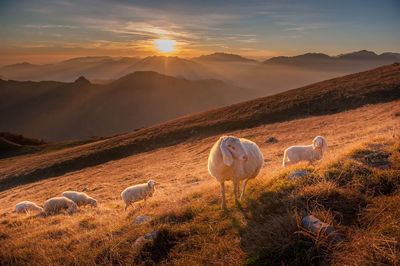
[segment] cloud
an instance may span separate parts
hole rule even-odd
[[[78,27],[76,26],[69,25],[65,25],[47,24],[28,24],[23,26],[27,28],[40,29],[75,29]]]

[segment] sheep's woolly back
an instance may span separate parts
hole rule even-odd
[[[286,161],[290,161],[292,163],[296,163],[302,161],[312,161],[317,160],[321,158],[321,154],[319,153],[315,150],[313,145],[306,145],[302,146],[292,146],[290,147],[285,151]]]
[[[126,204],[132,203],[152,196],[155,190],[154,186],[155,182],[153,181],[149,181],[149,182],[132,186],[131,186],[127,188],[121,193],[121,197]]]
[[[78,206],[83,205],[88,205],[97,206],[97,201],[93,198],[87,195],[86,193],[74,191],[66,191],[62,193],[63,196],[75,202]]]
[[[31,211],[37,211],[42,212],[43,210],[44,209],[33,202],[29,201],[23,201],[17,204],[16,203],[15,209],[17,213],[25,213]]]
[[[53,197],[55,198],[51,198],[46,201],[45,202],[43,207],[46,214],[52,213],[56,213],[64,209],[69,209],[67,210],[71,213],[76,211],[77,207],[76,203],[69,199],[65,197]]]
[[[210,174],[220,182],[228,180],[235,180],[251,179],[256,177],[261,169],[264,163],[264,158],[258,146],[253,142],[249,140],[241,138],[239,140],[248,157],[247,161],[241,161],[234,157],[232,164],[228,166],[224,163],[223,156],[221,149],[221,145],[227,136],[223,136],[215,143],[211,149],[208,160],[208,169]]]

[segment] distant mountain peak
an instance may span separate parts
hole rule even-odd
[[[365,50],[362,50],[353,52],[350,53],[342,54],[338,56],[339,58],[352,59],[374,59],[379,56],[375,53],[376,52]]]
[[[144,70],[142,71],[136,71],[130,74],[127,75],[129,76],[166,76],[155,71],[148,70]]]
[[[89,85],[92,83],[83,76],[81,76],[73,82],[75,83],[74,84],[85,85]]]
[[[4,66],[5,68],[14,67],[29,67],[34,66],[34,65],[28,62],[20,62],[22,63],[18,63]]]
[[[108,56],[86,56],[82,57],[77,57],[68,59],[61,62],[59,63],[68,63],[85,62],[95,62],[107,60],[113,60],[113,58]]]
[[[330,56],[326,54],[322,53],[307,53],[303,54],[295,57],[301,57],[316,58],[330,58]]]
[[[236,61],[249,62],[254,61],[254,60],[246,58],[236,54],[233,54],[221,52],[217,52],[207,55],[203,55],[199,57],[195,58],[195,59],[199,60],[218,61]]]

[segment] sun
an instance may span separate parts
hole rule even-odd
[[[155,41],[154,39],[154,44],[157,49],[161,52],[163,53],[167,53],[174,52],[175,50],[175,46],[176,42],[175,40],[167,39],[156,39]]]

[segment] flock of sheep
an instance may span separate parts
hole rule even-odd
[[[235,201],[236,205],[243,198],[248,181],[255,178],[259,173],[264,163],[264,158],[257,144],[247,139],[230,136],[223,136],[212,146],[208,160],[208,172],[220,183],[222,200],[221,207],[226,209],[225,188],[225,181],[233,181]],[[86,205],[97,206],[97,200],[82,192],[72,191],[64,191],[61,197],[54,197],[47,200],[43,203],[43,208],[30,201],[24,201],[17,204],[15,208],[17,213],[24,213],[32,211],[38,211],[47,215],[57,213],[63,210],[73,213],[77,210],[78,206]],[[327,143],[324,137],[318,136],[313,139],[312,145],[292,146],[284,150],[283,167],[302,161],[314,162],[321,159],[327,147]],[[150,180],[146,183],[131,186],[122,191],[121,197],[125,204],[125,210],[131,205],[136,202],[142,200],[146,201],[147,198],[153,196],[155,189],[156,181]],[[240,184],[242,181],[242,191],[240,194]]]
[[[226,209],[225,188],[224,181],[233,181],[235,204],[238,205],[238,200],[243,198],[248,181],[256,177],[259,173],[264,163],[264,158],[262,153],[257,144],[247,139],[230,136],[222,136],[214,145],[211,150],[208,160],[208,169],[210,174],[220,182],[222,200],[221,207]],[[322,158],[323,154],[327,148],[327,143],[324,137],[318,136],[313,139],[312,145],[306,145],[292,146],[284,150],[283,167],[302,161],[307,161],[311,163]],[[240,183],[242,180],[242,191],[240,194]]]

